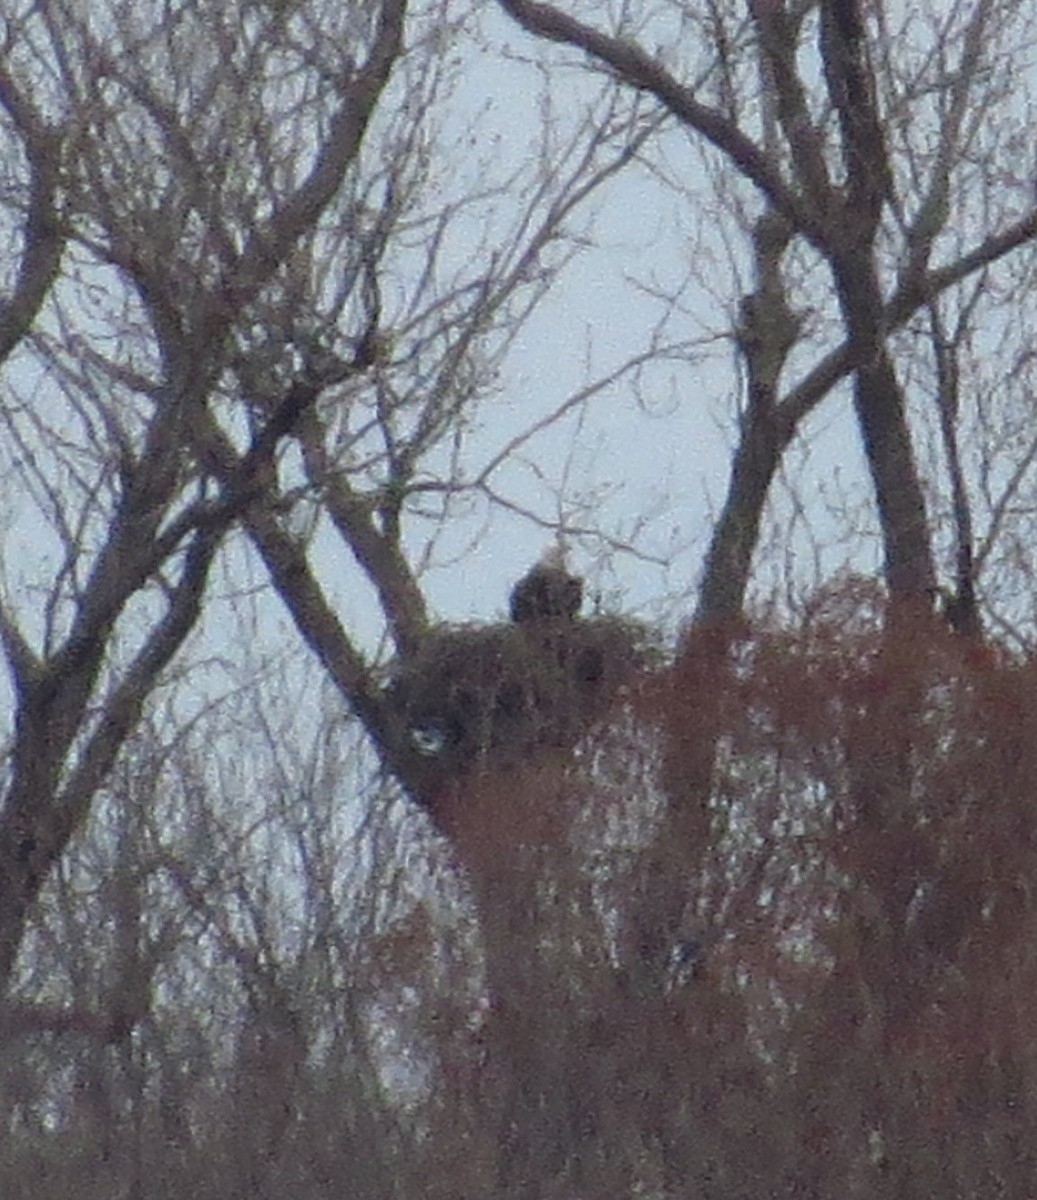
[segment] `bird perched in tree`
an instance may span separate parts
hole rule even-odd
[[[521,624],[548,619],[575,620],[582,603],[583,593],[583,580],[571,573],[566,565],[565,552],[561,546],[553,544],[546,549],[537,563],[515,584],[510,597],[510,614],[513,622]]]

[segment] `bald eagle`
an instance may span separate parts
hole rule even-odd
[[[548,619],[575,620],[582,603],[583,593],[583,581],[570,573],[566,564],[564,551],[560,546],[552,545],[547,548],[537,563],[515,584],[510,597],[510,613],[512,621],[519,624]]]

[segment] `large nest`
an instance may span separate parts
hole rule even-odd
[[[570,747],[658,656],[643,626],[618,618],[560,619],[488,626],[442,627],[429,633],[416,655],[396,666],[387,697],[400,731],[404,752],[424,761],[414,764],[424,775],[442,779],[479,764],[497,767],[523,762],[547,747]]]

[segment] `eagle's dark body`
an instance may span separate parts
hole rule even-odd
[[[568,572],[561,549],[552,546],[528,573],[515,584],[510,597],[510,613],[512,621],[518,624],[554,619],[574,620],[582,604],[583,592],[582,580]]]

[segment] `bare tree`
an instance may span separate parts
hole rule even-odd
[[[655,101],[668,118],[693,134],[701,153],[687,173],[706,178],[693,194],[707,197],[729,237],[744,236],[752,285],[737,304],[731,334],[744,373],[739,429],[725,502],[711,534],[693,621],[688,626],[681,660],[689,695],[714,689],[732,636],[743,617],[763,516],[783,454],[824,400],[849,388],[878,516],[892,623],[927,624],[937,590],[937,542],[948,525],[927,513],[926,497],[947,495],[955,548],[944,616],[971,638],[979,634],[976,564],[972,507],[960,461],[956,351],[988,321],[999,322],[996,277],[1008,284],[1015,262],[1028,257],[1037,229],[1033,191],[1014,167],[1019,119],[994,66],[1012,36],[1013,11],[984,0],[927,17],[932,56],[921,66],[899,51],[898,15],[879,5],[827,3],[712,4],[695,16],[678,4],[629,11],[614,29],[536,0],[501,0],[501,7],[530,34],[588,55],[591,66]],[[710,846],[708,802],[716,742],[700,731],[697,768],[682,754],[672,822],[660,849],[675,835],[691,846]],[[940,410],[943,459],[927,477],[920,466],[908,395],[923,362]],[[648,915],[673,909],[661,928],[677,925],[682,904],[662,872],[649,870],[645,890]],[[873,819],[881,825],[900,757],[886,744],[879,773],[860,785],[874,796]],[[1018,473],[996,484],[993,511],[1011,510],[1023,477]],[[951,344],[940,312],[949,304],[961,315]],[[1024,476],[1032,459],[1025,450],[1017,461]],[[904,693],[905,729],[912,699]]]
[[[926,85],[896,54],[897,34],[883,8],[852,4],[752,3],[746,20],[734,6],[716,5],[685,27],[690,45],[709,64],[698,79],[686,80],[635,41],[533,0],[501,0],[503,8],[533,34],[582,50],[633,88],[647,94],[721,156],[734,175],[751,186],[763,211],[753,236],[758,287],[746,297],[736,337],[747,362],[748,386],[744,429],[734,465],[726,508],[716,528],[699,606],[699,621],[731,620],[741,612],[759,517],[780,457],[806,416],[843,378],[852,377],[855,412],[874,490],[885,552],[885,578],[895,603],[927,609],[935,582],[933,551],[902,381],[890,346],[890,337],[936,298],[1033,241],[1037,215],[1024,186],[993,208],[991,224],[958,234],[952,219],[982,119],[993,123],[1004,113],[989,71],[1013,21],[1009,9],[984,1],[931,18],[932,31],[940,41]],[[826,266],[843,338],[781,393],[777,383],[788,356],[807,333],[794,324],[795,300],[782,282],[782,261],[793,244]],[[987,137],[984,151],[988,167],[1012,152],[1013,139]],[[811,79],[800,54],[810,47],[824,67],[820,81]],[[923,159],[919,146],[934,139],[937,150]],[[922,98],[936,88],[935,112]]]
[[[499,5],[528,32],[581,54],[581,80],[512,52],[541,82],[535,153],[515,164],[492,161],[452,55],[481,36],[484,11],[453,0],[96,6],[64,0],[7,6],[0,73],[1,217],[15,247],[0,313],[6,562],[0,630],[13,688],[0,835],[0,969],[5,1029],[28,1048],[0,1066],[6,1110],[47,1129],[100,1131],[129,1194],[147,1194],[149,1152],[201,1195],[228,1191],[196,1165],[242,1156],[232,1178],[252,1194],[325,1194],[345,1161],[369,1195],[771,1194],[930,1195],[992,1186],[1022,1154],[1031,1080],[993,1019],[1030,992],[1027,671],[968,673],[954,643],[923,639],[916,655],[874,633],[883,604],[854,579],[813,596],[800,627],[745,636],[740,672],[717,675],[740,629],[773,485],[789,446],[825,400],[850,399],[874,493],[892,614],[924,619],[948,544],[956,583],[945,615],[974,643],[984,566],[1029,580],[1026,510],[1035,444],[1020,331],[1036,217],[1011,41],[1019,7],[986,0],[921,15],[929,53],[912,58],[881,4],[626,5],[617,26],[524,0]],[[615,384],[687,349],[662,320],[643,348],[475,454],[468,440],[518,332],[581,245],[581,210],[632,163],[673,182],[672,145],[700,147],[694,186],[750,283],[724,297],[720,344],[733,350],[742,385],[731,476],[675,670],[635,623],[601,616],[439,629],[421,577],[435,536],[473,496],[531,513],[498,490],[497,476],[535,437]],[[205,627],[228,617],[257,632],[268,587],[331,687],[330,702]],[[429,764],[405,718],[407,690],[475,706],[469,760]],[[955,1149],[946,1110],[976,1111],[1007,1094],[1004,1145],[975,1130]],[[963,1057],[951,1016],[964,1006],[991,1014]],[[420,798],[450,845],[439,844],[399,792]],[[986,361],[990,327],[1010,351],[997,379]],[[187,724],[178,706],[195,686],[202,715]],[[640,281],[671,316],[681,297]],[[510,747],[494,741],[505,718],[524,731]],[[961,1080],[933,1064],[952,1045]],[[389,787],[364,774],[372,748]]]
[[[388,705],[374,656],[338,612],[320,564],[340,546],[379,606],[396,656],[413,654],[430,622],[405,539],[413,514],[436,523],[465,488],[485,488],[493,464],[465,479],[456,458],[470,413],[492,389],[495,369],[520,324],[576,247],[565,232],[578,207],[625,164],[651,128],[617,92],[579,126],[584,136],[544,140],[544,167],[534,177],[499,167],[471,186],[445,187],[434,175],[454,133],[440,126],[454,76],[446,49],[473,17],[463,4],[324,6],[187,5],[175,15],[118,5],[99,16],[73,0],[43,9],[15,6],[8,15],[0,95],[11,149],[6,220],[21,244],[2,323],[9,378],[2,416],[20,523],[42,550],[12,573],[0,618],[14,698],[9,766],[0,830],[0,979],[9,980],[32,904],[93,801],[160,679],[201,619],[211,568],[232,529],[242,529],[300,633],[372,739],[385,765],[407,784],[412,754]]]

